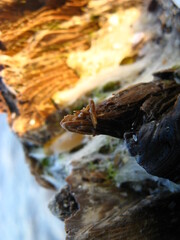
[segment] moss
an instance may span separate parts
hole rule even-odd
[[[106,96],[106,95],[102,90],[102,88],[96,88],[95,91],[94,89],[90,95],[92,98],[96,98],[100,99],[100,100],[105,98]]]
[[[103,86],[102,91],[105,92],[109,92],[117,90],[121,87],[121,85],[119,81],[113,81],[109,82]]]
[[[81,110],[82,109],[87,106],[88,103],[90,98],[94,99],[96,103],[104,99],[112,93],[110,92],[112,92],[120,88],[120,82],[118,81],[113,81],[111,82],[110,82],[101,87],[96,88],[90,92],[89,92],[84,96],[79,99],[69,107],[68,112],[70,114],[71,114],[75,111]]]
[[[93,162],[89,162],[88,165],[88,169],[91,171],[93,171],[97,169],[97,165]]]
[[[175,70],[180,69],[180,65],[177,64],[173,66],[172,69]]]
[[[107,175],[107,180],[110,180],[115,181],[115,178],[118,172],[118,171],[112,163],[110,163],[106,171]]]
[[[44,167],[48,167],[52,164],[51,163],[50,159],[46,158],[44,158],[41,162],[42,166]]]
[[[83,97],[79,99],[75,102],[75,103],[70,106],[69,113],[71,114],[75,111],[81,110],[83,107],[87,106],[88,102],[88,98],[87,97]]]
[[[113,138],[111,137],[107,137],[107,141],[106,144],[105,144],[99,149],[99,153],[104,154],[109,154],[114,152],[117,148],[121,142],[121,140],[119,139]]]
[[[112,81],[100,87],[94,89],[91,93],[87,94],[88,97],[95,98],[99,100],[103,100],[104,99],[108,96],[113,92],[117,90],[121,87],[121,85],[119,81]]]

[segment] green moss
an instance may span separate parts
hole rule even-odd
[[[88,165],[88,169],[91,171],[93,171],[97,169],[97,165],[95,163],[91,162],[89,162]]]
[[[103,86],[102,91],[105,92],[110,92],[118,90],[121,86],[120,82],[118,81],[113,81],[109,82]]]
[[[177,70],[180,69],[180,65],[177,64],[172,67],[173,70]]]
[[[115,181],[115,178],[117,174],[118,170],[114,168],[116,167],[111,163],[110,163],[106,171],[107,173],[107,180],[111,180]]]
[[[97,88],[93,90],[90,95],[93,99],[94,98],[102,99],[106,97],[106,95],[102,90],[102,88]]]
[[[110,154],[114,152],[117,148],[121,142],[121,140],[119,139],[114,138],[110,137],[107,137],[107,141],[106,144],[105,144],[99,149],[99,153],[104,154]]]
[[[96,88],[90,92],[89,92],[84,96],[79,99],[74,103],[70,106],[68,110],[69,114],[71,114],[75,111],[81,110],[82,109],[88,105],[89,99],[94,99],[96,103],[103,100],[104,99],[112,93],[110,92],[112,92],[120,88],[120,82],[118,81],[114,81],[110,82],[101,87]],[[103,149],[102,150],[103,152]]]
[[[71,114],[75,111],[81,110],[83,107],[87,106],[88,102],[88,98],[86,97],[82,97],[82,98],[77,100],[74,104],[70,106],[69,113]]]
[[[121,85],[119,81],[113,81],[109,82],[101,87],[99,87],[95,89],[90,93],[89,92],[88,97],[95,98],[99,100],[103,100],[104,99],[108,96],[113,92],[117,90],[121,87]]]
[[[49,167],[51,165],[50,161],[51,163],[50,159],[46,158],[44,158],[41,162],[42,166],[45,167]]]

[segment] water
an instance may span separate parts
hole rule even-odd
[[[49,211],[47,206],[49,201],[54,193],[43,188],[38,185],[31,174],[25,161],[23,151],[21,145],[15,135],[11,131],[6,121],[6,117],[4,114],[0,114],[0,239],[9,240],[65,240],[64,224],[54,217]]]

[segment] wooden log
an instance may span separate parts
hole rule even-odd
[[[156,187],[156,184],[152,182],[144,182],[144,187],[145,191],[137,192],[131,188],[131,184],[126,184],[119,189],[109,183],[106,183],[99,177],[88,179],[89,173],[83,170],[85,169],[77,169],[70,175],[67,180],[71,187],[71,193],[73,193],[80,208],[75,213],[71,211],[72,217],[66,219],[65,224],[66,222],[67,239],[82,240],[88,239],[97,240],[101,239],[104,240],[112,239],[116,240],[121,239],[123,240],[128,239],[178,239],[179,231],[179,204],[180,194],[178,193],[171,194],[163,191],[157,194],[153,194],[147,191]],[[58,206],[61,210],[62,205]]]
[[[120,138],[125,138],[127,146],[132,156],[137,156],[137,162],[147,170],[151,174],[161,177],[167,178],[174,181],[179,181],[180,173],[180,164],[179,160],[180,154],[180,147],[179,136],[180,132],[179,125],[179,107],[180,85],[176,83],[172,77],[170,81],[166,80],[161,80],[148,83],[142,83],[120,91],[110,98],[102,102],[95,107],[94,103],[91,102],[87,107],[77,112],[73,115],[69,115],[64,118],[61,123],[64,128],[71,131],[83,134],[91,134],[93,135],[104,134]],[[161,75],[167,75],[168,70],[164,74],[162,72]]]

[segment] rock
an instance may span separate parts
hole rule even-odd
[[[45,8],[44,1],[27,1],[28,5],[14,1],[1,0],[0,6],[1,40],[6,48],[0,51],[1,71],[1,80],[0,111],[6,110],[10,126],[19,138],[23,145],[28,163],[32,172],[39,184],[46,188],[55,189],[59,192],[54,198],[50,205],[51,211],[59,218],[65,221],[67,233],[67,239],[163,239],[175,239],[178,231],[179,207],[179,186],[167,180],[150,175],[128,154],[121,138],[125,136],[130,152],[135,155],[145,148],[138,142],[144,132],[147,142],[152,139],[146,130],[148,126],[153,129],[153,120],[161,126],[170,121],[172,133],[176,127],[179,106],[175,105],[179,94],[178,74],[168,70],[168,75],[161,71],[175,65],[179,60],[179,9],[170,1],[157,0],[157,7],[154,1],[132,1],[97,1],[86,0],[58,1],[48,1],[51,6]],[[115,137],[105,136],[80,136],[75,133],[67,133],[59,124],[65,115],[72,114],[76,110],[76,115],[65,117],[62,124],[70,130],[94,135],[99,134],[108,134]],[[158,144],[158,135],[174,141],[178,135],[165,134],[161,130],[155,139]],[[157,71],[162,73],[156,73],[157,81],[152,81],[152,73]],[[162,160],[160,156],[153,152],[153,162],[157,156]],[[89,106],[80,111],[87,103],[91,99]],[[172,179],[172,172],[165,176]],[[109,99],[112,93],[117,95]],[[151,140],[150,149],[154,147]],[[132,55],[133,61],[128,60]],[[172,162],[177,165],[177,160]]]

